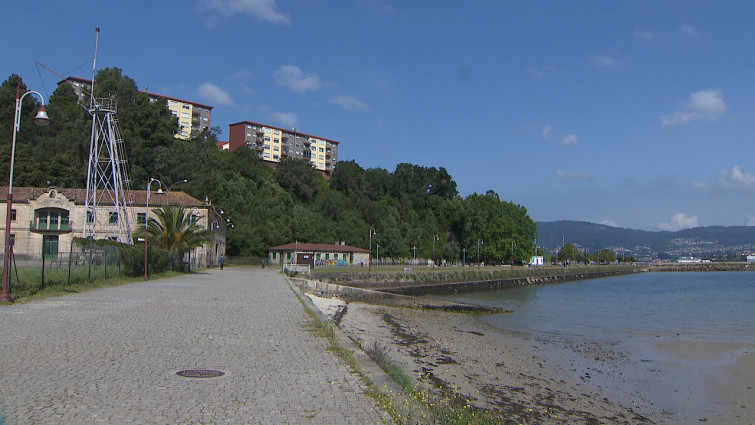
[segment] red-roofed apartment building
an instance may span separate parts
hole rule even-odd
[[[202,130],[211,128],[211,115],[213,106],[153,93],[145,90],[140,92],[146,94],[152,102],[163,99],[167,102],[167,106],[173,115],[177,117],[180,126],[179,131],[175,135],[176,138],[186,140],[191,138],[192,133],[201,132]],[[58,86],[65,84],[71,84],[75,92],[79,97],[80,101],[87,103],[89,94],[92,89],[92,80],[75,77],[70,77],[59,82]]]
[[[246,145],[257,151],[261,159],[270,165],[274,166],[286,157],[308,160],[313,167],[327,176],[331,175],[338,161],[338,151],[340,142],[315,136],[281,128],[249,121],[245,121],[229,125],[229,150],[234,151],[241,146]]]

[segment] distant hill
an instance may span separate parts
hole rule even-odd
[[[734,226],[730,227],[716,226],[687,229],[674,232],[664,231],[656,232],[622,228],[580,221],[556,221],[554,222],[539,222],[537,244],[549,253],[556,253],[563,244],[572,243],[583,249],[593,252],[602,249],[611,249],[617,252],[635,256],[638,260],[663,259],[673,259],[683,256],[693,256],[699,258],[720,258],[729,255],[740,255],[755,251],[755,226]]]

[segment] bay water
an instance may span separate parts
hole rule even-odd
[[[513,313],[483,316],[482,320],[499,329],[532,339],[534,349],[542,352],[552,368],[577,385],[584,385],[608,398],[645,412],[657,412],[665,423],[730,422],[739,415],[743,423],[751,423],[753,412],[742,412],[755,406],[742,405],[737,391],[753,391],[737,378],[742,369],[734,367],[744,358],[755,356],[755,272],[667,272],[663,273],[644,273],[563,283],[469,293],[443,297],[452,300],[504,308]]]

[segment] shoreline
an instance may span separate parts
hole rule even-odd
[[[380,306],[351,302],[341,316],[339,326],[351,338],[368,346],[376,342],[385,347],[391,361],[401,366],[414,380],[436,394],[450,388],[458,394],[470,400],[478,407],[492,411],[506,423],[597,423],[638,424],[661,423],[667,419],[658,412],[641,411],[634,406],[623,406],[585,385],[571,383],[557,373],[544,353],[538,348],[541,344],[535,340],[501,331],[479,320],[476,315]]]
[[[375,343],[385,347],[392,362],[401,366],[414,381],[437,395],[451,390],[476,406],[493,412],[505,423],[561,424],[565,423],[648,424],[652,423],[677,424],[698,423],[752,425],[755,393],[752,389],[755,377],[755,345],[746,343],[726,343],[672,340],[648,342],[641,356],[631,355],[621,343],[582,344],[546,338],[535,338],[498,329],[486,323],[476,314],[382,306],[310,296],[327,316],[336,318],[339,326],[351,339],[369,347]],[[664,375],[664,360],[690,361],[688,375]],[[694,393],[711,402],[685,411],[682,399]],[[656,389],[654,382],[663,382]]]

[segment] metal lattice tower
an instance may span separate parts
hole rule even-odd
[[[87,176],[85,208],[87,216],[82,237],[96,239],[113,239],[123,243],[133,244],[130,221],[127,205],[134,204],[132,200],[126,198],[126,193],[131,194],[123,141],[118,126],[116,115],[117,109],[117,101],[113,99],[92,99],[88,110],[92,117],[90,148]]]
[[[87,174],[85,207],[86,215],[82,233],[83,238],[102,239],[112,239],[124,243],[133,244],[130,221],[127,205],[133,205],[133,199],[126,199],[126,193],[131,194],[123,140],[120,133],[116,116],[117,102],[114,98],[95,99],[94,93],[97,50],[100,28],[96,28],[95,51],[92,72],[92,82],[88,112],[92,117],[90,147]]]

